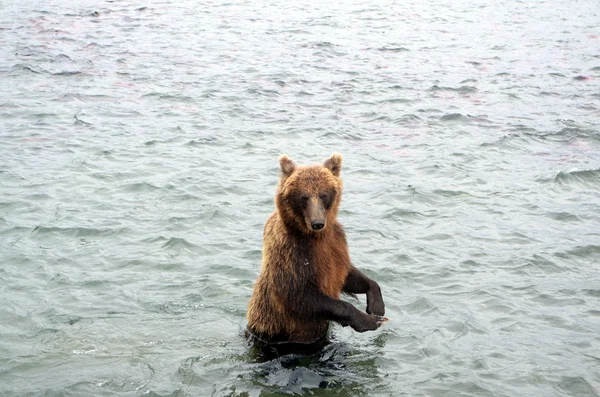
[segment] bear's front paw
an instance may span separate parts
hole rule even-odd
[[[385,317],[379,316],[363,313],[361,311],[361,315],[357,317],[351,325],[352,328],[358,332],[363,332],[368,331],[375,330],[381,326],[385,322],[390,321]]]
[[[383,316],[385,313],[385,306],[383,300],[379,299],[377,300],[373,300],[369,301],[367,305],[366,312],[369,314],[373,314],[379,316]]]
[[[367,293],[367,306],[366,311],[367,313],[382,316],[385,314],[385,305],[378,285],[374,284]]]

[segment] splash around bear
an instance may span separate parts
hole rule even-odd
[[[310,166],[299,166],[286,155],[279,156],[281,175],[275,198],[276,209],[268,219],[264,229],[261,273],[256,281],[247,311],[248,331],[253,338],[264,343],[312,343],[324,338],[331,320],[360,332],[376,329],[388,319],[383,317],[385,308],[379,285],[356,269],[351,263],[344,231],[341,224],[336,220],[342,194],[342,181],[340,177],[342,158],[341,154],[334,154],[321,164]],[[365,293],[367,298],[366,313],[359,310],[351,304],[339,299],[342,293],[350,295]]]

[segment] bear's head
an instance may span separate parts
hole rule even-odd
[[[340,176],[342,158],[340,154],[334,153],[321,164],[306,166],[298,165],[285,154],[279,157],[279,162],[281,169],[281,176],[276,195],[276,205],[279,213],[286,226],[300,231],[306,234],[319,234],[334,224],[340,206],[343,185]]]

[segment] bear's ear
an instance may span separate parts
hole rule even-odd
[[[333,153],[329,158],[325,159],[323,163],[324,167],[330,170],[334,176],[339,177],[341,171],[342,159],[342,155],[338,153]]]
[[[295,162],[291,159],[289,158],[287,154],[283,154],[278,158],[282,173],[282,174],[286,176],[290,176],[294,171],[296,167],[296,166]]]

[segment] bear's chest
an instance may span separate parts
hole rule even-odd
[[[313,259],[315,266],[315,278],[320,291],[333,298],[339,299],[344,284],[349,270],[349,260],[346,245],[335,244],[335,241],[321,241],[316,244],[313,253]]]

